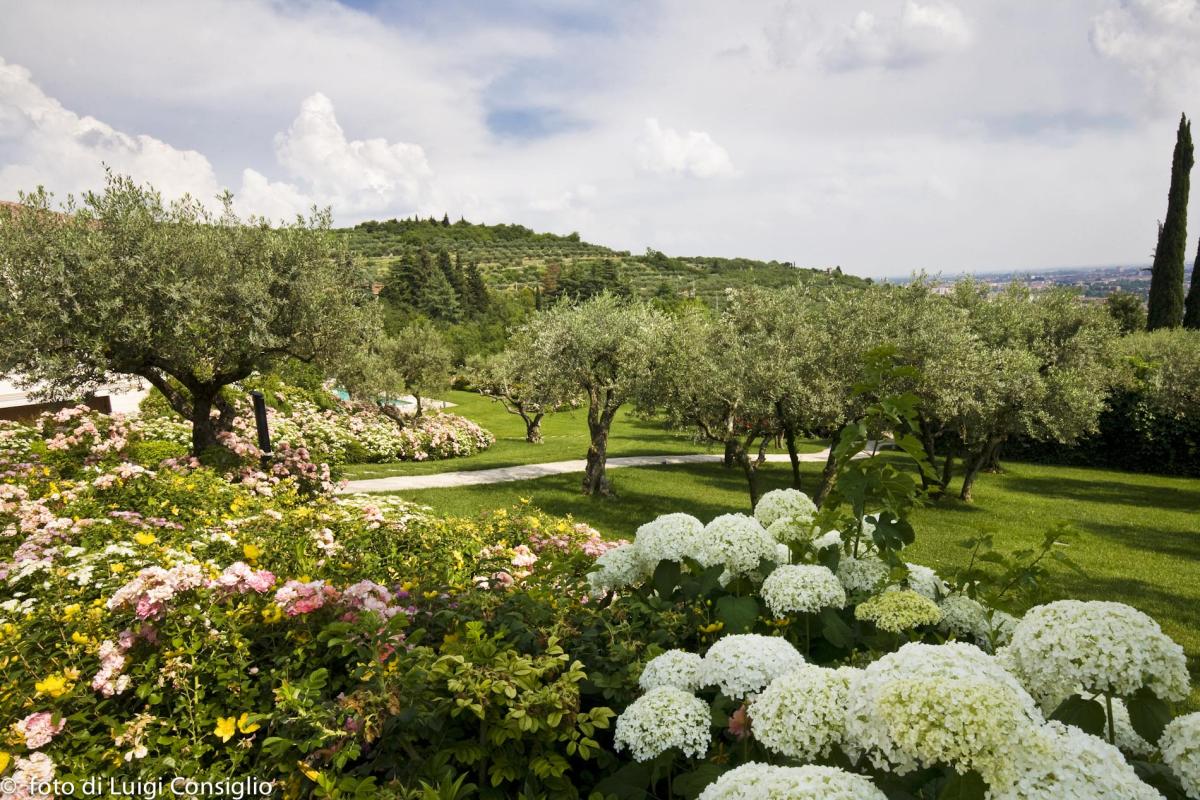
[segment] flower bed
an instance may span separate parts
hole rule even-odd
[[[0,428],[0,713],[0,775],[19,787],[46,780],[81,782],[88,778],[270,781],[286,797],[494,797],[876,798],[883,797],[1102,798],[1198,797],[1200,716],[1171,717],[1190,685],[1182,651],[1146,616],[1121,604],[1066,601],[1039,605],[1016,619],[979,573],[947,577],[899,559],[880,516],[857,521],[845,536],[795,493],[767,494],[756,517],[723,514],[708,523],[677,513],[646,523],[629,542],[606,542],[588,526],[521,506],[471,520],[447,519],[393,497],[332,497],[294,471],[232,481],[211,469],[179,462],[154,469],[120,460],[141,435],[120,421],[78,413],[39,429]]]

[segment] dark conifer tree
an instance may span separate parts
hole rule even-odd
[[[1185,309],[1183,321],[1183,327],[1191,329],[1200,329],[1200,248],[1198,249],[1196,260],[1193,265],[1189,289],[1185,302]]]
[[[450,221],[448,215],[448,213],[444,213],[443,219],[441,224],[446,227],[450,226]]]
[[[411,309],[423,308],[425,301],[427,278],[418,261],[410,254],[406,254],[393,262],[389,268],[388,276],[380,295],[387,302],[397,307]]]
[[[472,260],[465,269],[465,274],[471,305],[479,314],[486,312],[490,303],[488,290],[476,261]]]
[[[1194,163],[1194,154],[1189,122],[1185,115],[1181,115],[1173,157],[1171,178],[1166,216],[1162,224],[1153,262],[1149,297],[1147,326],[1149,330],[1177,327],[1182,323],[1184,300],[1183,278],[1185,270],[1186,246],[1186,220],[1191,168]]]

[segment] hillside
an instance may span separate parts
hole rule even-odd
[[[861,285],[869,281],[832,270],[798,268],[787,262],[707,257],[670,257],[656,251],[636,255],[581,241],[576,232],[565,236],[536,232],[519,225],[483,225],[464,221],[392,220],[383,222],[369,221],[345,230],[352,249],[376,267],[378,278],[385,281],[389,266],[402,257],[413,255],[421,249],[458,253],[464,263],[476,262],[487,283],[494,289],[541,288],[552,295],[560,286],[591,280],[618,281],[642,296],[696,296],[710,301],[720,297],[726,288],[750,285],[774,287],[799,283]]]

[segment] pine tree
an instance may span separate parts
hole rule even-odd
[[[490,305],[490,299],[488,290],[476,261],[472,260],[468,265],[465,271],[465,276],[471,307],[479,314],[485,313]]]
[[[395,306],[412,309],[421,308],[424,304],[427,291],[427,277],[417,261],[409,253],[392,263],[389,268],[387,280],[379,295],[386,301]]]
[[[461,316],[458,298],[452,286],[440,266],[433,263],[427,251],[422,250],[420,254],[420,266],[426,276],[425,293],[420,308],[429,318],[457,321]]]
[[[1191,169],[1194,163],[1194,154],[1189,121],[1182,114],[1174,150],[1166,216],[1162,225],[1153,261],[1148,309],[1148,330],[1177,327],[1182,323],[1184,300],[1183,281],[1186,252],[1186,219]]]
[[[446,227],[450,226],[450,222],[449,218],[448,213],[444,213],[443,219],[441,224]]]
[[[470,305],[466,296],[466,283],[461,271],[455,267],[447,250],[443,249],[437,254],[438,267],[453,289],[462,312],[470,313]]]
[[[1183,321],[1183,327],[1193,329],[1200,329],[1200,248],[1198,248],[1196,260],[1193,264],[1189,290],[1185,302],[1185,311]]]

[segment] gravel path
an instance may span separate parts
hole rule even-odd
[[[487,469],[449,472],[439,474],[412,476],[398,476],[350,481],[340,492],[345,493],[405,491],[457,487],[536,479],[547,476],[584,471],[586,463],[584,459],[572,460]],[[606,460],[608,469],[667,465],[722,462],[722,454],[685,454],[674,455],[611,457]],[[828,455],[828,449],[815,453],[803,453],[799,455],[800,462],[824,462]],[[769,462],[789,462],[787,454],[771,454],[766,457]]]

